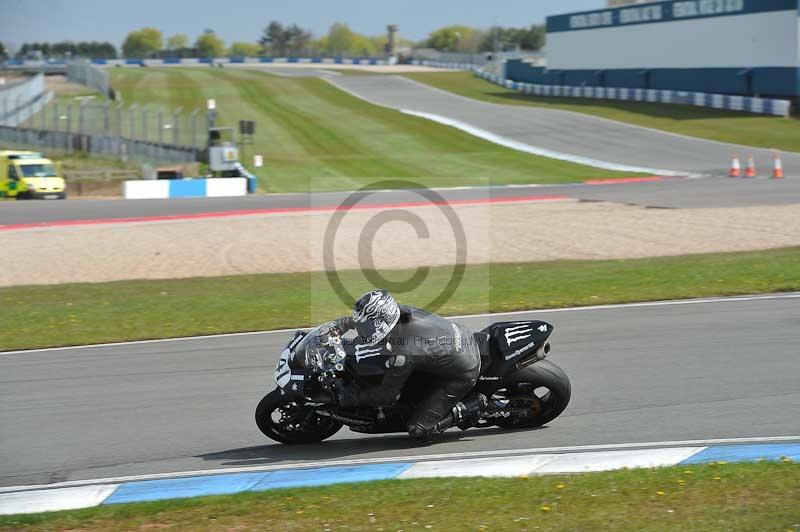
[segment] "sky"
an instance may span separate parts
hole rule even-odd
[[[446,25],[461,24],[477,27],[486,27],[494,25],[519,27],[542,22],[548,15],[599,8],[607,5],[604,0],[313,0],[20,0],[0,0],[0,41],[17,47],[25,42],[70,40],[109,41],[119,47],[128,32],[146,26],[158,27],[166,37],[176,33],[189,34],[191,41],[206,28],[214,29],[227,43],[235,41],[256,41],[269,20],[277,20],[285,24],[296,23],[318,35],[324,34],[332,23],[338,21],[347,23],[354,31],[368,35],[383,34],[388,23],[399,24],[401,37],[416,40],[422,39],[431,31]]]

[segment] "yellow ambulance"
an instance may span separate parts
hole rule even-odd
[[[44,157],[41,153],[30,151],[6,150],[0,150],[0,198],[35,199],[64,199],[66,195],[66,186],[65,181],[56,165],[49,159]]]

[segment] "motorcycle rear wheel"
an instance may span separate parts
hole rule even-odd
[[[277,389],[264,396],[259,403],[255,411],[255,421],[260,431],[269,438],[284,444],[302,444],[315,443],[325,440],[340,430],[344,424],[330,418],[317,414],[313,408],[288,400],[281,394],[281,390]]]
[[[511,398],[511,407],[528,407],[529,413],[523,416],[515,415],[505,419],[496,420],[495,424],[502,428],[535,428],[546,424],[558,417],[566,408],[571,398],[571,384],[568,377],[560,367],[548,361],[542,361],[518,371],[506,378],[504,383],[506,392]]]

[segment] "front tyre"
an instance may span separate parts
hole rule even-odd
[[[541,426],[551,421],[560,415],[568,405],[571,397],[571,384],[568,377],[561,368],[549,361],[542,361],[522,369],[506,378],[505,382],[506,387],[497,391],[493,396],[494,400],[505,401],[507,410],[515,412],[507,418],[497,420],[496,425],[503,428],[533,428]]]
[[[303,444],[320,442],[335,434],[343,425],[339,422],[325,416],[321,416],[312,408],[288,399],[281,394],[281,390],[277,389],[264,396],[259,403],[255,412],[255,421],[260,431],[268,437],[276,441],[287,444]]]

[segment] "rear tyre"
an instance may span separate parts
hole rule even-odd
[[[502,428],[535,428],[550,422],[561,414],[567,406],[571,397],[571,384],[568,377],[560,367],[548,361],[542,361],[516,372],[505,379],[506,387],[496,392],[493,396],[495,400],[500,399],[508,401],[507,408],[516,410],[527,410],[526,414],[515,414],[508,418],[498,420],[495,424]]]
[[[315,409],[287,399],[281,394],[281,390],[276,389],[262,398],[255,411],[255,421],[260,431],[268,437],[281,443],[290,444],[304,444],[320,442],[330,437],[341,429],[342,423],[316,413]]]

